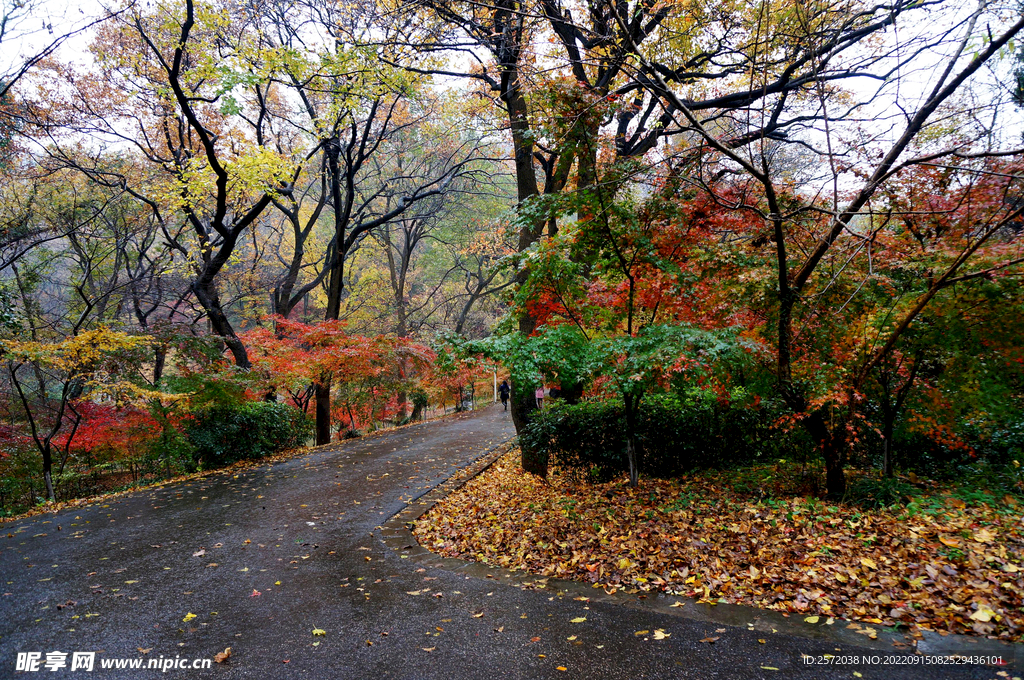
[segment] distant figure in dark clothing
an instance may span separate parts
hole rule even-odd
[[[555,387],[550,388],[548,396],[553,399],[557,398],[561,398],[561,391],[559,387],[555,386]]]
[[[510,394],[510,387],[506,379],[501,384],[498,389],[501,401],[504,407],[504,410],[507,410],[508,406],[508,402]]]

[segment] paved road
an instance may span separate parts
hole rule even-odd
[[[205,678],[486,678],[837,678],[948,677],[997,678],[992,668],[807,667],[800,655],[877,653],[850,647],[837,651],[834,644],[732,628],[717,630],[705,623],[603,603],[578,601],[549,592],[524,590],[414,563],[383,546],[378,526],[420,494],[513,433],[509,415],[495,408],[403,429],[235,475],[220,475],[136,493],[102,504],[0,526],[0,677]],[[206,670],[102,669],[100,663],[117,659],[208,659],[228,646],[233,650],[229,661]],[[15,672],[17,652],[68,652],[67,666],[56,671]],[[71,652],[96,652],[93,674],[70,670]],[[659,629],[669,634],[664,640],[634,636],[634,631]]]

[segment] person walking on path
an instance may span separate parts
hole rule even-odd
[[[510,394],[510,387],[507,380],[503,380],[501,384],[498,389],[500,397],[501,402],[505,410],[507,411],[508,405],[508,401]]]

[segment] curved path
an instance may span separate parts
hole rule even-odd
[[[837,652],[835,643],[716,625],[597,601],[585,602],[541,589],[525,590],[410,560],[383,544],[380,527],[392,514],[513,434],[508,413],[495,408],[336,445],[285,462],[143,491],[103,503],[0,526],[0,677],[423,678],[674,678],[855,677],[996,677],[995,670],[978,667],[807,666],[800,655],[881,653],[849,646]],[[52,671],[16,672],[17,653],[67,651],[67,667]],[[144,668],[151,659],[207,659],[231,646],[231,659],[206,670]],[[96,652],[93,674],[71,669],[71,652]],[[102,661],[142,658],[142,670],[100,668]],[[669,635],[655,641],[656,628]]]

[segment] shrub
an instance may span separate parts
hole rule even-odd
[[[304,413],[288,405],[271,402],[244,402],[236,404],[226,403],[213,404],[193,412],[185,433],[194,451],[194,456],[202,467],[222,466],[239,460],[258,458],[305,443],[312,432],[312,422]]]
[[[844,500],[852,504],[869,509],[883,509],[893,506],[903,506],[916,496],[920,495],[920,491],[912,485],[898,478],[880,479],[876,477],[861,477],[849,484]]]
[[[953,445],[949,439],[944,440],[914,429],[904,421],[895,429],[892,446],[893,466],[898,470],[912,471],[921,476],[938,479],[959,480],[975,466],[983,463],[995,469],[1001,469],[1013,465],[1013,461],[1024,462],[1024,417],[1017,416],[1004,422],[986,423],[967,421],[959,422],[954,430],[959,445]],[[883,441],[879,432],[873,428],[867,427],[860,432],[861,443],[856,460],[864,467],[881,468]]]
[[[784,433],[773,427],[774,417],[768,409],[724,404],[708,392],[695,392],[684,399],[667,395],[652,396],[641,404],[636,433],[640,450],[639,467],[642,474],[655,477],[673,477],[695,469],[718,468],[776,458],[798,449],[809,449],[800,432]],[[598,480],[607,480],[629,468],[625,452],[625,424],[621,401],[607,400],[572,405],[556,401],[541,411],[521,435],[527,445],[560,465]]]

